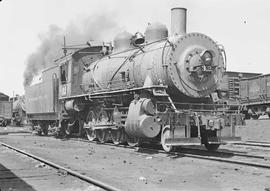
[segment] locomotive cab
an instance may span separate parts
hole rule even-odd
[[[75,96],[83,94],[83,86],[82,88],[83,80],[83,74],[90,70],[89,69],[88,67],[92,64],[91,63],[99,59],[100,59],[108,53],[109,47],[110,46],[99,45],[97,46],[92,46],[80,49],[71,54],[64,57],[59,60],[58,61],[59,66],[60,68],[60,72],[59,76],[61,77],[60,84],[60,90],[59,94],[60,98],[68,98],[72,96]]]

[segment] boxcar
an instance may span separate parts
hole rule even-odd
[[[1,126],[5,126],[9,124],[12,118],[12,102],[6,101],[0,101],[0,124]]]
[[[20,96],[16,95],[15,97],[10,98],[10,102],[11,100],[13,103],[13,109],[12,120],[12,124],[15,126],[19,126],[23,125],[27,123],[26,113],[25,106],[25,98],[24,96]]]
[[[250,78],[245,78],[240,80],[240,98],[241,102],[244,106],[245,110],[246,118],[250,118],[251,117],[256,119],[261,115],[267,114],[270,118],[270,74],[265,74],[267,75],[261,75]]]
[[[243,78],[248,78],[261,75],[261,73],[256,73],[240,72],[230,71],[226,71],[225,74],[224,74],[220,84],[219,85],[218,90],[221,92],[223,92],[223,96],[220,97],[224,97],[228,99],[235,99],[239,100],[240,96],[240,80]]]
[[[9,96],[6,95],[0,92],[0,101],[9,101]]]

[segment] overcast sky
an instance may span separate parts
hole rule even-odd
[[[111,34],[125,30],[134,34],[137,31],[144,32],[145,28],[149,22],[157,21],[163,23],[170,29],[170,9],[173,7],[186,7],[188,10],[187,32],[199,32],[204,33],[225,46],[228,62],[228,70],[236,71],[270,73],[270,63],[268,58],[270,54],[270,1],[264,0],[181,0],[72,0],[3,0],[0,3],[0,23],[1,27],[0,34],[0,91],[11,96],[14,92],[18,94],[24,94],[23,79],[23,73],[26,66],[27,58],[39,47],[41,42],[40,37],[48,32],[50,26],[55,25],[64,30],[73,23],[86,23],[85,18],[95,18],[96,15],[107,15],[117,26],[117,31],[111,32],[107,35],[103,35],[106,41],[111,40],[115,34]],[[107,31],[101,31],[106,34]]]

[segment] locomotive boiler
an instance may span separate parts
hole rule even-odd
[[[214,92],[218,83],[222,76],[224,65],[222,51],[214,41],[204,34],[196,33],[191,33],[187,34],[185,30],[186,26],[185,21],[186,9],[172,9],[172,35],[168,38],[168,31],[165,25],[157,23],[151,24],[146,28],[145,35],[145,44],[139,44],[144,40],[134,37],[129,32],[124,32],[115,37],[114,44],[114,49],[112,55],[106,57],[91,64],[87,68],[88,72],[83,75],[83,84],[95,83],[100,88],[104,90],[111,86],[113,82],[127,80],[132,82],[131,86],[136,87],[142,87],[148,85],[158,85],[163,84],[168,86],[167,92],[174,98],[178,100],[193,98],[202,98]]]
[[[114,40],[114,47],[106,44],[91,46],[76,51],[58,60],[57,67],[43,71],[44,80],[39,86],[43,83],[51,90],[50,96],[41,95],[39,100],[34,96],[33,86],[28,87],[29,99],[25,102],[35,108],[29,115],[34,124],[47,128],[49,124],[56,124],[68,134],[74,132],[81,133],[84,128],[89,140],[96,139],[101,142],[112,141],[116,144],[127,141],[129,145],[134,146],[142,142],[160,142],[166,151],[170,151],[173,147],[185,144],[204,144],[207,149],[214,150],[222,143],[239,140],[239,137],[235,137],[235,125],[242,125],[242,116],[237,113],[227,112],[221,108],[212,104],[212,100],[215,96],[215,91],[224,71],[224,50],[208,36],[200,33],[186,33],[186,8],[172,8],[171,13],[171,31],[170,35],[165,25],[158,23],[148,24],[144,35],[138,32],[134,35],[127,32],[123,32],[117,35]],[[45,118],[46,108],[36,116],[37,108],[32,104],[44,99],[53,105]],[[45,79],[52,82],[47,83]],[[51,120],[49,116],[54,116]]]

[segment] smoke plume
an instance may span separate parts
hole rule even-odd
[[[96,16],[93,16],[75,21],[70,22],[66,29],[62,29],[58,26],[54,25],[49,26],[48,32],[44,34],[38,35],[41,43],[37,50],[30,55],[27,59],[26,64],[26,68],[24,72],[24,86],[30,85],[33,79],[41,70],[54,65],[54,60],[58,58],[63,55],[62,46],[63,48],[63,37],[66,36],[66,45],[86,44],[87,40],[100,41],[110,41],[114,37],[116,33],[120,31],[120,27],[112,19],[112,15],[100,15]]]

